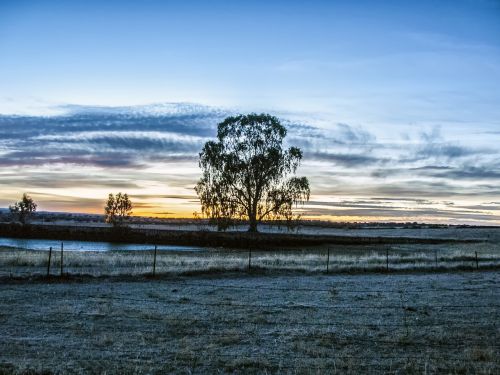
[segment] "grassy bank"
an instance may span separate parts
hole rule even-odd
[[[450,242],[465,242],[472,243],[481,241],[475,240],[465,240],[434,238],[398,237],[348,236],[297,234],[269,233],[229,232],[194,231],[182,230],[160,230],[140,228],[128,228],[116,229],[104,227],[79,226],[41,225],[27,225],[23,226],[14,224],[0,223],[0,236],[9,237],[66,240],[99,241],[122,243],[155,244],[239,248],[249,249],[254,248],[273,248],[289,246],[297,247],[301,246],[340,245],[410,244],[440,244]]]

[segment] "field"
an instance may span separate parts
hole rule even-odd
[[[71,374],[94,373],[119,374],[204,374],[209,373],[302,374],[415,373],[500,374],[500,250],[498,229],[462,232],[462,238],[484,239],[480,242],[365,244],[341,244],[304,247],[236,249],[208,248],[204,251],[158,251],[155,260],[154,251],[64,251],[63,277],[60,277],[60,251],[52,252],[50,275],[47,279],[48,251],[0,247],[0,374]],[[441,238],[449,235],[435,231]],[[154,263],[156,276],[151,277]]]
[[[497,271],[443,273],[342,275],[248,275],[228,273],[222,276],[166,277],[154,280],[141,277],[99,279],[84,277],[67,280],[4,280],[0,287],[0,320],[2,331],[0,338],[0,373],[106,373],[110,374],[211,373],[421,373],[493,374],[500,372],[500,331],[498,324],[500,317],[500,276]]]

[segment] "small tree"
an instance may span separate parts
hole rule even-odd
[[[310,190],[307,178],[294,176],[302,158],[302,152],[298,147],[283,148],[283,141],[287,133],[286,129],[276,117],[265,114],[251,114],[229,117],[218,124],[217,141],[208,141],[200,154],[200,167],[204,174],[195,188],[200,200],[203,214],[217,224],[219,230],[228,228],[236,219],[249,220],[249,232],[256,232],[258,223],[264,220],[273,220],[284,219],[289,223],[298,216],[293,214],[293,206],[306,202],[309,198]]]
[[[111,223],[115,227],[119,227],[123,226],[124,222],[129,218],[132,213],[132,204],[127,194],[122,194],[120,191],[116,196],[109,194],[107,202],[105,208],[105,219],[106,223]]]
[[[24,224],[28,221],[30,216],[36,212],[37,205],[31,197],[27,193],[23,193],[22,200],[9,207],[10,212],[13,216],[18,218],[21,223]]]

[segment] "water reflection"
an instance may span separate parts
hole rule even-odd
[[[65,251],[113,251],[118,250],[122,251],[143,250],[153,250],[155,245],[145,244],[130,244],[103,242],[82,241],[63,241]],[[60,249],[61,241],[40,239],[25,239],[0,237],[0,247],[8,247],[33,250],[47,250],[51,247],[55,250]],[[158,250],[167,251],[202,251],[207,249],[199,247],[186,246],[168,245],[158,245]]]

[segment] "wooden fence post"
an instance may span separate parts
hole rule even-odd
[[[153,278],[155,275],[156,263],[157,249],[157,245],[155,245],[154,252],[153,270]]]
[[[389,271],[389,260],[388,253],[388,249],[386,249],[386,270]]]
[[[478,254],[476,250],[475,253],[475,259],[476,265],[476,269],[477,271],[479,267],[478,264]]]
[[[329,273],[329,266],[330,252],[330,248],[328,248],[327,255],[327,261],[326,268],[326,272]]]
[[[248,264],[248,270],[252,269],[251,268],[251,263],[252,251],[250,247],[249,251]]]
[[[62,278],[63,274],[63,260],[64,246],[62,241],[61,244],[61,255],[60,262],[61,260],[60,265],[60,275]]]
[[[51,276],[50,275],[51,258],[52,252],[52,247],[50,247],[49,250],[48,262],[47,267],[47,277]]]

